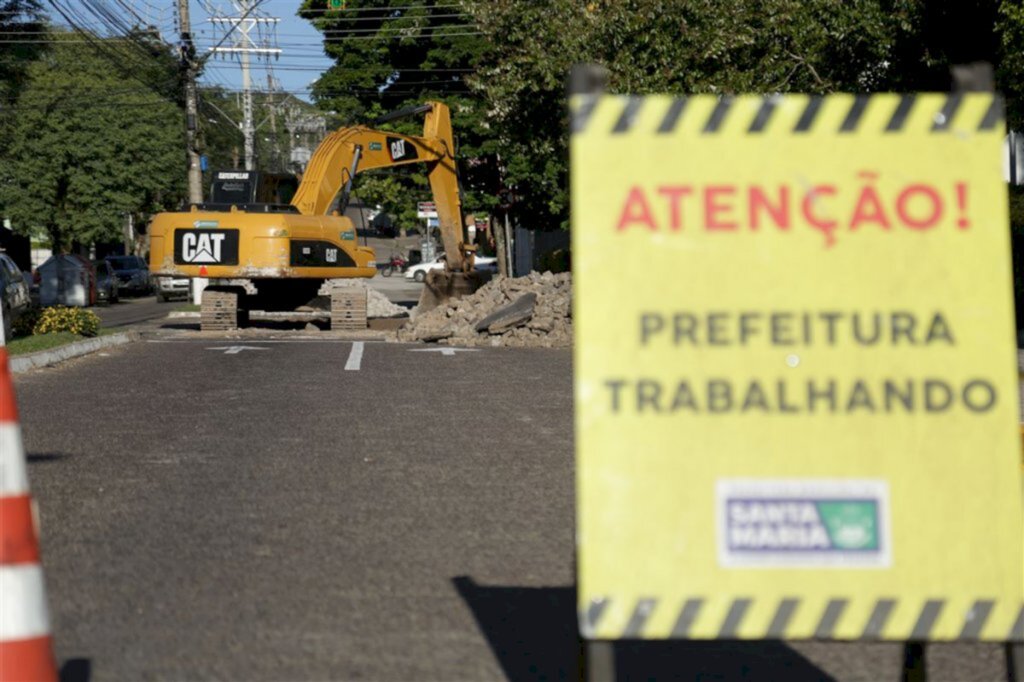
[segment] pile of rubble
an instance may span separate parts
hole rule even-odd
[[[372,287],[363,279],[332,279],[324,282],[318,294],[325,297],[330,295],[330,289],[337,287],[359,287],[367,290],[367,318],[390,318],[408,316],[409,309],[391,302],[383,293]],[[324,302],[329,308],[329,300]]]
[[[518,278],[497,278],[488,283],[471,296],[450,301],[445,305],[421,314],[414,314],[412,320],[398,331],[399,341],[423,341],[465,346],[556,347],[571,346],[573,335],[571,312],[572,282],[570,273],[557,274],[532,272],[529,276]]]

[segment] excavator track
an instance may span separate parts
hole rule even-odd
[[[233,331],[246,325],[248,321],[247,310],[240,306],[240,300],[244,295],[237,291],[207,288],[203,293],[201,307],[201,331]]]

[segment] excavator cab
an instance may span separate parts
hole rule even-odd
[[[232,205],[242,207],[257,204],[284,208],[291,206],[291,201],[298,189],[298,180],[294,175],[286,173],[273,173],[249,170],[220,170],[214,172],[208,201],[202,205],[205,210],[218,210],[219,206],[226,210]]]

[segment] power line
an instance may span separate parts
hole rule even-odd
[[[428,19],[430,20],[444,18],[474,18],[472,14],[461,12],[460,13],[438,14],[429,14],[418,16],[398,16],[362,17],[342,18],[341,21],[347,22],[369,22],[373,21],[380,22],[386,22],[391,20],[412,19]],[[327,33],[339,31],[344,31],[349,29],[316,29],[323,33]]]
[[[255,132],[250,74],[250,57],[261,56],[280,55],[281,49],[276,46],[276,39],[272,35],[280,19],[273,17],[259,16],[255,14],[262,0],[231,0],[238,12],[238,16],[222,17],[211,17],[210,21],[216,25],[224,25],[230,27],[224,37],[217,44],[210,48],[207,58],[221,54],[239,55],[242,77],[243,115],[241,126],[244,137],[245,159],[245,169],[255,169],[255,147],[254,142]],[[253,31],[261,32],[265,27],[269,34],[258,43],[252,36]],[[232,34],[234,38],[232,45],[227,47],[222,46]]]
[[[414,10],[449,9],[454,8],[461,8],[462,4],[456,3],[454,4],[416,5],[378,7],[356,7],[335,9],[329,8],[311,8],[300,10],[299,15],[302,16],[308,14],[330,14],[334,16],[342,17],[351,13],[362,12],[392,12]]]
[[[59,0],[49,0],[49,4],[75,31],[71,34],[77,37],[68,41],[82,40],[90,45],[96,53],[111,63],[122,75],[133,79],[148,87],[152,87],[151,83],[138,74],[154,66],[155,49],[168,46],[157,36],[157,44],[147,39],[151,34],[131,34],[136,28],[129,23],[125,23],[120,15],[112,11],[100,0],[81,0],[87,9],[116,35],[123,35],[123,38],[99,38],[91,32],[78,26],[85,20],[80,12],[64,6]],[[126,45],[130,45],[129,49],[118,49],[122,42]]]

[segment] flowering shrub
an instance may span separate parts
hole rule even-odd
[[[42,334],[60,332],[68,332],[89,337],[94,336],[99,332],[100,321],[96,314],[90,311],[79,308],[60,306],[51,306],[43,309],[33,327],[33,334]]]

